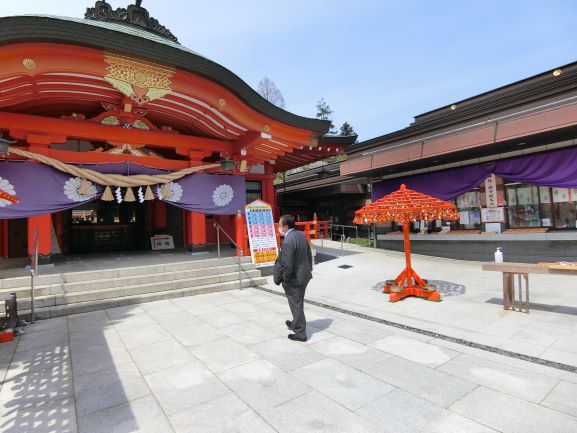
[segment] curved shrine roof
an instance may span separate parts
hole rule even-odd
[[[0,46],[24,42],[46,42],[76,45],[116,52],[155,62],[160,62],[203,77],[222,86],[236,95],[248,106],[267,117],[294,127],[311,131],[319,138],[329,130],[330,121],[307,118],[286,111],[267,101],[234,73],[213,61],[177,43],[143,29],[130,25],[107,22],[46,15],[24,15],[0,18]]]

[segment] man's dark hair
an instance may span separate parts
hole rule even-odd
[[[283,224],[284,225],[288,226],[289,229],[294,228],[295,228],[295,220],[294,216],[287,214],[286,214],[281,217]]]

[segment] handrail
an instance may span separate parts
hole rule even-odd
[[[30,275],[31,279],[31,296],[30,300],[31,316],[31,323],[34,323],[35,319],[35,279],[38,274],[38,244],[39,236],[38,229],[35,229],[34,235],[33,246],[33,253],[31,257]]]
[[[345,233],[345,228],[354,228],[355,230],[355,239],[358,239],[358,226],[345,225],[329,223],[330,237],[332,241],[333,237],[333,227],[337,227],[335,228],[341,227],[341,231],[340,235],[341,239],[341,251],[342,249],[342,244],[344,243]]]
[[[355,225],[356,226],[349,225],[345,225],[329,223],[329,224],[333,226],[343,227],[352,228],[356,228],[354,229],[359,228]]]
[[[228,238],[233,245],[237,248],[238,252],[238,268],[239,286],[240,291],[243,289],[242,284],[242,277],[241,273],[242,269],[242,265],[241,260],[243,256],[243,250],[239,248],[235,241],[231,237],[222,226],[215,221],[213,224],[216,230],[217,238],[217,245],[218,259],[220,260],[221,256],[220,251],[220,231],[222,231]]]
[[[236,248],[239,248],[235,241],[232,238],[226,231],[218,222],[214,222],[213,224],[216,229],[218,234],[218,230],[222,230],[223,232]]]

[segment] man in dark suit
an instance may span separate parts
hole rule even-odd
[[[281,282],[287,298],[292,315],[292,321],[286,320],[286,326],[295,333],[289,334],[288,338],[294,341],[307,342],[306,327],[306,321],[304,313],[304,297],[306,288],[312,276],[312,255],[307,238],[303,233],[295,229],[295,218],[290,215],[284,215],[280,218],[278,230],[284,237],[279,256],[275,264],[274,275],[274,281],[278,286]]]

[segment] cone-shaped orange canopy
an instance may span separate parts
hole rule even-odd
[[[449,203],[425,194],[420,193],[407,188],[403,183],[399,190],[385,196],[374,202],[363,207],[355,212],[354,224],[362,224],[381,223],[391,221],[403,223],[415,220],[425,220],[429,221],[434,219],[455,220],[459,218],[459,215],[455,205]]]

